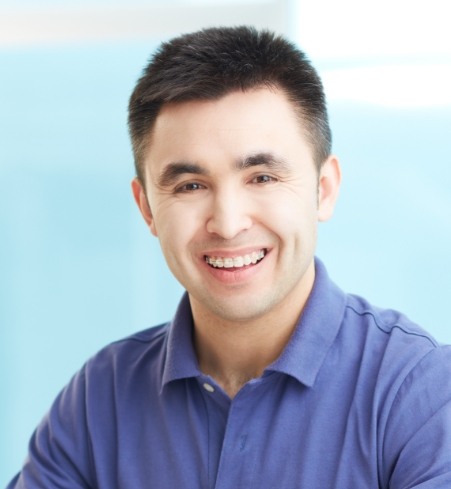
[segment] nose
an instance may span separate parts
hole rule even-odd
[[[216,235],[224,239],[231,239],[235,237],[252,226],[252,220],[250,212],[249,204],[244,197],[235,191],[229,190],[216,193],[214,197],[207,221],[206,227],[208,233]]]

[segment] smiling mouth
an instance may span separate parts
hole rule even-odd
[[[214,268],[240,268],[245,267],[250,265],[254,265],[261,261],[265,256],[267,252],[266,248],[261,250],[252,252],[252,253],[241,256],[231,257],[204,256],[206,263]]]

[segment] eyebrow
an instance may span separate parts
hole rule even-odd
[[[285,160],[271,153],[267,152],[260,152],[248,156],[238,161],[236,165],[236,168],[238,171],[247,169],[256,166],[264,166],[270,169],[279,170],[287,170],[288,166]]]
[[[160,187],[167,187],[173,184],[177,181],[178,177],[185,174],[208,175],[209,172],[204,168],[194,163],[186,162],[180,161],[182,162],[173,162],[167,165],[164,170],[159,177],[157,182]]]

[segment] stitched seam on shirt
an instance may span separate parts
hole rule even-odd
[[[154,341],[167,334],[168,334],[168,329],[164,327],[170,323],[164,323],[157,326],[148,329],[140,333],[139,332],[131,336],[130,336],[116,340],[110,343],[110,345],[113,345],[127,342],[132,341],[140,343],[149,343]],[[142,338],[137,336],[158,328],[160,328],[160,331],[148,338]]]
[[[431,343],[434,348],[437,348],[439,345],[430,337],[428,335],[413,331],[409,331],[396,322],[392,324],[385,324],[383,325],[378,322],[374,313],[369,311],[365,311],[361,312],[356,310],[353,306],[347,304],[346,308],[350,309],[356,314],[360,316],[369,316],[372,318],[375,325],[379,330],[386,334],[390,334],[392,330],[396,328],[400,330],[406,334],[423,338],[427,340]]]

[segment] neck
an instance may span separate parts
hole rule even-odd
[[[297,297],[288,304],[285,302],[264,316],[247,321],[240,322],[224,320],[204,308],[199,307],[195,301],[191,300],[195,327],[194,334],[194,343],[201,371],[213,378],[232,399],[246,382],[254,378],[260,377],[267,366],[274,362],[280,355],[291,337],[309,294],[314,281],[314,270],[312,267],[311,286],[304,292],[303,297]]]

